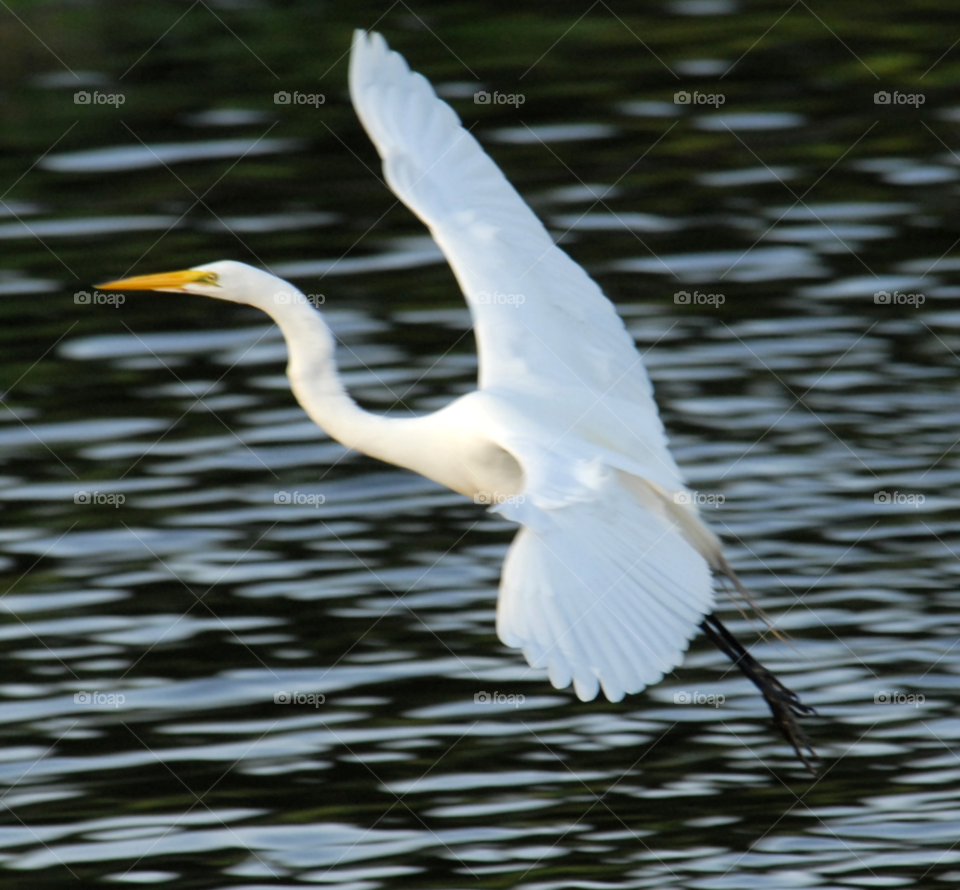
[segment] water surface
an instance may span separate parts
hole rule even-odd
[[[650,9],[512,4],[289,4],[121,7],[12,5],[47,48],[9,15],[0,25],[6,42],[0,254],[0,486],[0,600],[1,864],[8,887],[144,884],[205,888],[304,887],[744,888],[954,886],[960,881],[960,647],[957,636],[960,337],[960,255],[957,251],[957,58],[948,51],[958,14],[943,3],[866,18],[855,4],[810,10],[701,0]],[[823,768],[812,780],[773,730],[756,690],[701,638],[664,683],[619,703],[581,703],[495,639],[496,582],[514,527],[433,483],[345,450],[307,420],[287,389],[284,342],[266,317],[249,308],[174,295],[131,293],[123,304],[75,301],[97,281],[231,258],[269,267],[323,300],[349,390],[369,410],[431,411],[474,387],[477,369],[469,318],[451,273],[421,225],[379,183],[377,160],[345,97],[350,28],[374,25],[447,97],[568,251],[594,275],[617,305],[648,364],[676,455],[694,489],[723,503],[705,509],[737,570],[792,643],[764,639],[722,598],[721,615],[821,716],[807,723]],[[273,104],[276,90],[325,94],[321,107]],[[877,90],[925,95],[923,106],[874,104]],[[74,104],[77,90],[125,95],[123,105]],[[525,96],[524,104],[473,104],[478,89]],[[725,96],[723,104],[675,104],[677,91]],[[724,697],[722,707],[677,704],[682,695]],[[925,298],[908,302],[876,303],[878,291]],[[678,291],[725,298],[678,304]]]

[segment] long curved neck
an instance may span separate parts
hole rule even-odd
[[[429,437],[423,427],[428,418],[395,418],[373,415],[360,408],[347,393],[338,375],[335,359],[335,338],[320,314],[304,299],[282,305],[283,311],[269,312],[282,331],[287,344],[289,356],[287,371],[294,394],[311,419],[332,437],[346,446],[382,460],[412,469],[422,473]]]

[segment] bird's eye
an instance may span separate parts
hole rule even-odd
[[[214,272],[207,272],[202,278],[198,279],[198,283],[218,285],[219,277],[218,273]]]

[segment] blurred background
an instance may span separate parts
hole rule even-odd
[[[960,648],[957,644],[960,397],[960,99],[960,15],[953,4],[778,3],[713,0],[558,2],[30,2],[0,3],[0,790],[0,863],[6,888],[147,884],[201,888],[731,888],[955,886],[960,882]],[[757,691],[701,638],[664,683],[618,703],[580,703],[495,638],[496,581],[514,527],[433,483],[346,451],[309,422],[287,389],[284,343],[267,317],[247,307],[164,293],[100,294],[96,282],[230,258],[268,268],[322,299],[350,391],[369,410],[430,411],[475,387],[476,361],[469,316],[452,275],[421,223],[391,196],[347,95],[347,51],[354,27],[378,29],[447,99],[571,255],[588,269],[616,304],[645,357],[677,457],[739,574],[791,638],[791,647],[762,638],[720,597],[723,619],[821,715],[805,723],[823,761],[813,780],[773,729]],[[314,98],[279,105],[276,92]],[[474,102],[478,90],[513,100]]]

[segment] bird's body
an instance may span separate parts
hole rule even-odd
[[[480,364],[478,389],[428,416],[379,417],[361,410],[348,395],[336,373],[334,337],[315,308],[291,285],[264,271],[227,260],[189,270],[110,282],[106,287],[199,293],[256,306],[270,314],[281,328],[289,350],[288,374],[293,392],[312,419],[343,445],[421,474],[494,509],[522,526],[505,560],[497,616],[498,635],[506,645],[521,648],[532,666],[546,668],[555,687],[573,684],[580,699],[593,699],[601,688],[613,702],[656,682],[680,663],[699,626],[759,685],[778,718],[789,721],[799,704],[788,689],[781,694],[748,671],[746,653],[735,652],[710,629],[714,600],[712,572],[727,575],[742,590],[724,558],[718,539],[700,519],[671,453],[642,359],[612,304],[578,264],[565,254],[449,106],[376,34],[356,33],[350,65],[350,90],[359,116],[381,156],[387,184],[425,222],[451,264],[473,314]],[[794,720],[788,737],[798,751],[805,740]]]

